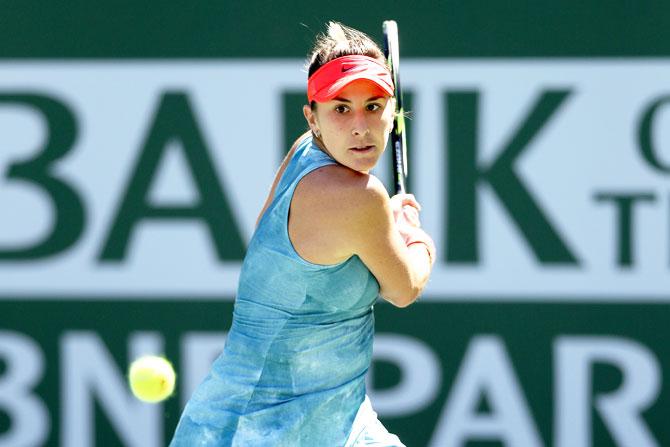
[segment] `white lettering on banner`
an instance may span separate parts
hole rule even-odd
[[[0,435],[0,446],[43,445],[48,439],[51,422],[49,411],[61,413],[60,444],[70,446],[93,446],[95,441],[94,400],[98,403],[124,445],[149,447],[163,445],[162,406],[144,404],[132,397],[125,381],[125,376],[111,356],[100,336],[94,332],[66,332],[60,338],[60,408],[48,408],[34,391],[44,375],[44,355],[34,340],[24,334],[0,330],[0,359],[6,366],[0,378],[0,410],[9,417],[9,429]],[[553,341],[553,400],[555,404],[553,431],[554,445],[558,447],[584,447],[592,445],[593,421],[591,416],[593,405],[618,446],[652,447],[660,445],[641,415],[656,402],[662,387],[663,373],[653,352],[635,341],[611,336],[560,336]],[[498,441],[510,446],[534,447],[544,445],[507,350],[501,338],[493,335],[479,335],[471,339],[450,389],[430,442],[431,446],[454,447],[476,440]],[[409,373],[395,389],[375,390],[372,382],[369,390],[374,407],[384,416],[416,414],[432,403],[426,390],[430,389],[433,398],[438,396],[442,367],[429,346],[416,347],[413,338],[382,334],[372,359],[395,363],[403,374]],[[184,365],[178,384],[182,406],[205,375],[224,346],[226,332],[193,332],[182,335],[179,364]],[[136,332],[128,338],[129,358],[144,354],[162,354],[163,336],[153,332]],[[622,382],[618,389],[593,395],[593,366],[597,363],[612,365],[621,372]],[[490,407],[484,412],[477,406],[484,398]],[[393,401],[401,408],[394,411],[387,408]],[[414,390],[421,396],[418,400],[410,394]],[[415,383],[430,382],[422,388]]]
[[[426,343],[419,339],[405,335],[380,333],[375,335],[373,350],[373,362],[367,377],[367,389],[374,407],[378,414],[383,417],[400,417],[415,413],[425,408],[433,402],[439,392],[441,385],[441,367],[438,358],[434,352]],[[401,381],[396,385],[387,389],[376,389],[373,382],[375,360],[393,363],[401,372]]]
[[[555,416],[555,447],[588,447],[592,445],[592,369],[595,363],[605,363],[617,367],[622,373],[622,385],[615,391],[595,396],[595,408],[610,432],[616,445],[634,447],[654,447],[660,445],[644,421],[642,413],[654,403],[658,396],[661,386],[661,372],[656,357],[648,348],[634,341],[615,337],[574,337],[562,336],[555,343],[555,399],[556,403]]]
[[[119,369],[100,337],[94,332],[68,332],[63,335],[61,342],[61,378],[62,414],[61,445],[72,447],[87,447],[95,445],[94,408],[94,399],[99,403],[124,444],[130,446],[157,447],[163,445],[162,426],[162,404],[144,404],[132,395],[126,382],[125,372]],[[162,350],[162,340],[153,333],[135,333],[130,340],[131,356],[150,353],[159,354]]]
[[[300,61],[0,62],[0,121],[13,131],[0,133],[0,208],[17,210],[7,219],[0,219],[0,299],[17,294],[29,298],[134,296],[180,299],[185,296],[230,300],[235,293],[241,262],[217,259],[213,242],[201,220],[189,218],[200,197],[193,181],[194,169],[210,163],[233,214],[232,225],[247,242],[283,151],[283,94],[305,89]],[[422,222],[439,247],[438,261],[425,294],[427,300],[459,300],[465,296],[485,300],[573,300],[668,301],[667,282],[670,272],[670,203],[666,186],[669,176],[665,125],[668,116],[667,81],[670,77],[670,60],[406,60],[402,79],[413,100],[411,180],[414,192],[423,205]],[[150,204],[185,206],[181,219],[165,220],[161,214],[135,220],[131,228],[114,232],[118,207],[128,197],[131,210],[136,196],[124,196],[155,120],[160,102],[169,94],[162,117],[182,110],[195,122],[198,161],[184,162],[183,141],[154,140],[169,146],[146,193]],[[6,254],[40,239],[59,221],[52,206],[56,195],[24,171],[10,169],[36,155],[52,136],[69,130],[69,151],[48,171],[71,195],[60,199],[83,209],[75,220],[82,226],[53,239],[68,242],[42,258],[18,261]],[[468,191],[473,220],[460,221],[474,234],[476,249],[447,257],[459,236],[448,232],[446,221],[456,215],[453,201],[465,198],[450,196],[447,172],[464,146],[470,152],[465,163],[474,174],[451,173]],[[39,108],[40,101],[56,104],[74,120],[64,131]],[[475,136],[460,148],[450,140],[461,127]],[[22,108],[7,98],[18,91],[29,97]],[[124,242],[126,250],[107,246],[110,233]],[[504,195],[505,184],[524,194]],[[386,162],[377,172],[388,179]],[[541,245],[551,239],[550,249]]]
[[[543,444],[509,357],[501,339],[493,336],[477,336],[470,342],[444,409],[440,417],[430,445],[436,447],[454,447],[464,445],[469,440],[500,440],[505,446],[520,447],[539,447]],[[477,406],[483,396],[489,404],[492,410],[485,414],[478,413]]]
[[[23,334],[7,331],[0,331],[0,363],[4,363],[6,369],[0,376],[0,412],[9,416],[10,423],[9,428],[6,432],[0,433],[0,447],[16,447],[44,445],[50,431],[51,423],[46,407],[40,397],[34,393],[34,388],[42,379],[45,369],[43,352],[36,342]]]

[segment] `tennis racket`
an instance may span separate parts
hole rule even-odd
[[[407,154],[407,149],[403,103],[399,75],[399,44],[397,23],[393,20],[387,20],[383,22],[384,47],[385,56],[393,79],[395,91],[396,107],[392,133],[391,138],[395,192],[397,194],[406,192],[405,181],[408,173]]]

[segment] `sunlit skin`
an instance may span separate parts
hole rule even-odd
[[[316,139],[317,145],[339,163],[359,172],[368,173],[376,164],[384,151],[393,123],[394,99],[369,80],[356,80],[344,87],[333,100],[317,104],[316,110],[312,110],[309,105],[304,106],[303,111],[312,131],[321,137]]]

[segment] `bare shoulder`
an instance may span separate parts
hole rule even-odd
[[[384,212],[388,209],[389,196],[382,182],[372,174],[361,173],[339,165],[330,165],[315,170],[303,178],[296,189],[297,199],[304,205],[316,210],[332,221],[351,220],[354,216],[363,217],[367,214]]]
[[[373,175],[361,173],[339,165],[330,165],[318,169],[305,176],[297,186],[292,201],[289,222],[289,234],[298,251],[305,259],[319,263],[332,263],[345,259],[358,251],[361,241],[369,230],[387,224],[390,213],[389,198],[383,184]]]

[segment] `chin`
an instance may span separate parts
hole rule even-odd
[[[375,167],[381,157],[382,153],[383,152],[375,151],[368,154],[363,155],[357,154],[353,156],[349,154],[340,161],[340,163],[346,166],[355,171],[367,173]]]
[[[377,164],[378,159],[373,160],[375,161],[366,162],[360,161],[362,160],[355,161],[349,166],[350,168],[359,172],[365,173],[369,173]]]

